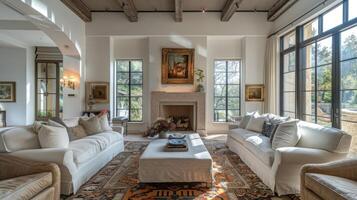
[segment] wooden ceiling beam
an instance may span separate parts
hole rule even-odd
[[[239,7],[239,6],[243,0],[227,0],[225,5],[222,11],[221,20],[221,21],[225,21],[225,22],[230,20],[230,19]]]
[[[84,21],[87,22],[91,22],[92,20],[91,12],[90,10],[85,3],[81,0],[61,0],[62,4],[63,3],[70,9],[79,17]]]
[[[182,22],[183,20],[183,0],[174,0],[175,2],[175,14],[174,18],[176,22]]]
[[[276,20],[279,17],[285,12],[299,0],[278,0],[268,11],[268,15],[267,20],[271,22]]]
[[[137,22],[138,20],[138,13],[133,1],[134,0],[118,0],[118,1],[124,12],[130,22]]]

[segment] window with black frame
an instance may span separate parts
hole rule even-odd
[[[296,96],[296,85],[295,81],[296,73],[296,64],[295,43],[296,39],[295,32],[293,32],[286,35],[283,39],[282,43],[282,47],[281,47],[283,51],[281,52],[282,64],[281,70],[282,72],[282,81],[283,85],[282,90],[282,97],[283,97],[281,106],[282,108],[282,116],[289,116],[295,118],[296,112],[296,104],[295,100]]]
[[[142,112],[143,108],[142,104],[143,98],[143,64],[142,60],[132,60],[122,59],[120,60],[116,60],[115,81],[115,110],[114,115],[119,117],[127,117],[130,122],[142,122]]]
[[[353,135],[352,152],[357,152],[357,134],[355,130],[357,129],[357,14],[351,9],[357,6],[357,0],[344,0],[343,2],[326,11],[317,17],[302,25],[297,27],[294,32],[297,36],[297,42],[296,46],[291,46],[289,41],[291,41],[291,32],[281,38],[281,70],[281,99],[284,103],[281,109],[281,114],[286,115],[294,108],[297,118],[329,127],[334,127],[339,128]],[[291,91],[286,88],[292,88],[294,84],[298,92],[294,93],[291,97],[286,93]],[[296,54],[295,66],[292,65],[289,55]],[[291,99],[296,99],[295,106],[285,104],[285,102],[295,102]],[[285,74],[293,73],[295,71],[300,72],[289,76]],[[288,82],[292,79],[294,83]]]
[[[228,122],[234,120],[231,118],[235,117],[240,116],[240,112],[241,88],[240,90],[241,82],[241,64],[240,60],[216,60],[214,63],[214,122]]]

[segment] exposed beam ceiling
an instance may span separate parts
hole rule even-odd
[[[285,12],[299,0],[279,0],[269,9],[268,14],[268,18],[267,16],[268,21],[274,21]]]
[[[130,22],[137,22],[138,20],[138,13],[136,8],[135,7],[133,0],[118,0],[119,3]]]
[[[84,21],[87,22],[91,22],[92,18],[91,16],[91,12],[90,10],[82,0],[61,0],[61,2],[62,2],[69,8]]]
[[[239,4],[244,0],[227,0],[225,5],[222,11],[221,21],[229,21],[230,19],[239,7]]]
[[[182,22],[183,18],[183,0],[174,0],[175,2],[175,15],[174,17],[176,22]]]

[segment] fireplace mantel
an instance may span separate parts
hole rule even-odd
[[[206,135],[205,112],[205,93],[199,92],[172,92],[152,91],[151,94],[151,123],[153,123],[156,119],[160,117],[160,110],[162,106],[168,104],[175,105],[175,104],[179,105],[188,104],[195,104],[195,123],[196,131],[202,135]]]

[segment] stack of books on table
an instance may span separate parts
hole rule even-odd
[[[165,147],[165,151],[172,152],[181,152],[188,151],[188,148],[187,143],[185,139],[169,139],[167,145]]]

